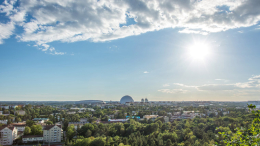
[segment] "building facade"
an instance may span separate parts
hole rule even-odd
[[[43,142],[43,135],[26,135],[22,137],[22,141],[23,143],[38,142]]]
[[[17,129],[14,127],[3,126],[1,127],[0,128],[0,144],[3,145],[12,145],[14,140],[17,138]]]
[[[19,111],[15,111],[16,114],[24,116],[25,115],[25,111],[21,110],[17,110]]]
[[[63,131],[61,127],[61,125],[47,125],[43,127],[43,141],[46,142],[61,142],[61,141],[63,137]]]

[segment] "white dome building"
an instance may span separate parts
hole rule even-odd
[[[125,96],[123,96],[120,101],[120,104],[125,104],[127,102],[134,102],[133,98],[131,96],[127,95]]]

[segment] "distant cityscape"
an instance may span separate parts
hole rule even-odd
[[[240,111],[243,112],[248,113],[248,104],[256,105],[256,109],[260,109],[260,101],[234,102],[204,101],[151,101],[147,98],[143,98],[139,101],[135,101],[131,96],[125,95],[118,101],[87,100],[75,101],[7,101],[1,102],[0,109],[0,144],[4,145],[23,144],[27,143],[31,144],[35,143],[58,144],[68,144],[70,140],[77,139],[81,135],[80,131],[90,125],[87,124],[99,124],[128,123],[132,120],[141,123],[157,123],[158,120],[164,123],[173,123],[182,120],[192,120],[198,118],[215,118],[234,116],[234,112]],[[69,134],[71,130],[74,131],[71,138]],[[94,134],[90,134],[82,135],[88,137]]]

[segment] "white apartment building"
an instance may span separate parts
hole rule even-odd
[[[61,125],[47,125],[43,127],[43,141],[46,142],[61,142],[61,141],[63,137],[63,131],[61,127]]]
[[[19,131],[23,132],[25,130],[26,124],[27,123],[12,123],[11,125],[16,128],[17,128],[18,133]]]
[[[38,142],[43,142],[43,135],[26,135],[22,137],[22,139],[23,143]]]
[[[0,140],[0,144],[3,145],[12,145],[14,140],[17,138],[17,129],[14,127],[13,127],[4,126],[0,127],[0,136],[1,134]]]

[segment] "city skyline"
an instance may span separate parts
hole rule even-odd
[[[194,1],[196,0],[179,1],[139,0],[129,1],[113,0],[109,1],[103,0],[76,1],[64,0],[60,1],[54,0],[31,1],[19,0],[0,0],[0,101],[69,101],[90,100],[119,101],[122,96],[129,95],[133,97],[135,101],[139,101],[143,98],[147,98],[151,101],[238,101],[259,100],[260,90],[260,71],[259,67],[260,57],[259,41],[260,35],[260,0],[238,0],[232,1],[226,0],[216,1],[210,0]]]

